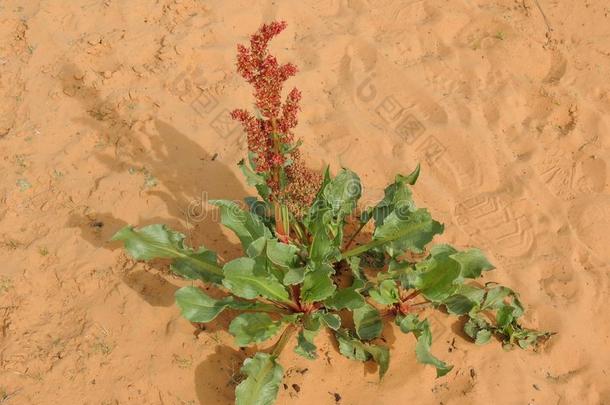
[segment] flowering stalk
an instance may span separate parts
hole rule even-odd
[[[286,28],[286,23],[282,21],[262,25],[260,29],[250,37],[249,47],[237,45],[237,72],[252,85],[257,117],[243,109],[236,109],[230,115],[241,123],[247,135],[248,148],[253,156],[252,162],[254,171],[263,177],[270,190],[269,201],[273,204],[276,224],[276,233],[281,240],[288,240],[290,232],[290,216],[301,217],[304,208],[309,206],[313,200],[321,181],[321,175],[306,168],[301,159],[292,130],[298,124],[297,114],[300,109],[301,92],[296,88],[292,88],[282,104],[282,93],[284,82],[297,73],[297,67],[291,63],[279,64],[276,58],[267,50],[268,42]]]

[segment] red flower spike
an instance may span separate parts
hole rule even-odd
[[[243,45],[237,45],[237,71],[254,89],[255,104],[263,119],[256,118],[246,111],[241,109],[234,110],[231,114],[233,119],[240,121],[247,135],[248,147],[255,155],[256,172],[268,174],[267,183],[272,191],[272,200],[286,204],[292,212],[298,215],[305,207],[311,204],[321,182],[321,175],[306,168],[300,160],[297,150],[282,155],[280,145],[291,145],[294,139],[291,129],[295,128],[298,122],[297,115],[300,109],[301,92],[294,87],[287,96],[283,105],[281,99],[282,90],[285,81],[296,74],[298,70],[296,66],[290,63],[280,65],[275,57],[269,54],[267,47],[270,40],[286,28],[286,23],[282,21],[262,25],[256,33],[251,36],[249,48]],[[281,191],[279,181],[273,174],[289,160],[293,162],[284,169],[289,184]]]

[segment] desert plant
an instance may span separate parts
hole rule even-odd
[[[122,241],[131,256],[139,260],[170,258],[172,272],[186,279],[201,281],[224,292],[223,298],[213,298],[196,285],[180,288],[176,293],[176,301],[184,317],[194,323],[210,322],[226,309],[242,312],[232,320],[229,329],[238,346],[254,345],[280,335],[274,346],[267,352],[260,352],[245,360],[241,371],[245,378],[236,388],[236,405],[274,403],[283,375],[283,369],[277,358],[296,333],[295,352],[308,359],[316,358],[315,338],[322,328],[328,328],[336,337],[341,355],[359,361],[376,361],[381,378],[389,367],[389,349],[379,343],[384,320],[392,319],[403,333],[413,333],[416,338],[415,351],[418,361],[434,366],[438,377],[447,374],[453,367],[433,356],[430,350],[432,339],[429,322],[423,315],[432,307],[464,319],[464,332],[478,345],[495,338],[508,346],[517,345],[524,349],[549,335],[522,327],[517,321],[524,311],[516,293],[509,288],[491,283],[482,285],[471,282],[493,268],[480,250],[473,248],[460,251],[446,244],[425,248],[435,236],[443,232],[443,225],[433,219],[428,211],[415,205],[410,187],[415,184],[420,172],[419,164],[409,175],[398,175],[386,189],[382,200],[356,215],[361,189],[359,177],[349,169],[341,169],[334,177],[328,168],[321,175],[307,168],[302,161],[292,130],[296,125],[301,93],[295,88],[281,101],[283,83],[298,70],[291,64],[280,65],[267,49],[268,41],[285,28],[285,22],[275,22],[263,25],[251,38],[249,47],[238,45],[238,71],[254,88],[256,116],[244,110],[235,110],[231,115],[243,124],[248,140],[248,161],[239,164],[249,184],[256,188],[260,198],[247,198],[244,207],[233,201],[215,200],[209,202],[220,209],[222,223],[238,236],[245,254],[220,266],[215,253],[204,247],[193,249],[185,245],[185,236],[162,225],[152,225],[137,229],[130,226],[121,229],[112,239]],[[361,244],[354,244],[369,223],[373,229],[370,237]],[[353,327],[345,327],[348,320],[353,319]]]

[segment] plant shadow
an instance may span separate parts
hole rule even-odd
[[[247,356],[245,352],[239,350],[235,350],[225,345],[219,345],[215,347],[215,352],[210,355],[196,367],[194,376],[195,380],[196,392],[197,397],[201,405],[222,405],[233,403],[235,399],[234,391],[241,378],[239,371],[243,362]]]
[[[241,182],[229,168],[217,159],[217,154],[208,152],[199,144],[169,123],[151,116],[129,115],[130,108],[137,108],[121,100],[117,101],[110,97],[104,99],[98,89],[85,86],[82,81],[74,79],[85,75],[76,65],[66,64],[58,76],[64,89],[71,89],[70,93],[79,102],[86,113],[75,120],[92,130],[100,140],[104,147],[93,152],[96,159],[112,172],[143,175],[147,183],[140,192],[144,203],[151,197],[156,197],[163,202],[168,215],[148,216],[137,219],[137,226],[155,223],[164,223],[179,230],[184,228],[184,222],[188,225],[188,240],[194,247],[204,243],[218,252],[237,251],[237,245],[226,242],[215,211],[206,204],[208,199],[220,198],[241,200],[247,193]],[[117,248],[118,244],[107,244],[108,239],[119,229],[125,225],[125,221],[108,212],[101,212],[93,207],[87,207],[81,212],[73,214],[67,226],[80,228],[83,238],[96,247]],[[94,192],[98,189],[100,183],[107,174],[95,180]],[[102,223],[101,228],[91,223]],[[155,110],[154,102],[149,109]]]
[[[121,244],[109,242],[113,234],[128,224],[128,220],[112,213],[114,207],[103,206],[105,188],[104,179],[113,174],[135,174],[145,176],[146,182],[139,192],[135,205],[146,204],[151,197],[160,200],[164,206],[164,214],[140,216],[136,221],[137,227],[160,222],[186,234],[189,246],[197,247],[203,245],[222,256],[229,257],[240,251],[240,247],[225,238],[216,210],[208,207],[207,200],[218,198],[240,200],[248,194],[234,172],[217,158],[217,153],[207,151],[198,143],[168,122],[156,117],[158,108],[154,102],[144,101],[147,117],[139,118],[129,112],[141,106],[131,106],[129,100],[117,100],[110,96],[104,97],[100,90],[83,82],[85,72],[73,63],[67,63],[57,76],[65,93],[71,95],[79,104],[83,114],[74,121],[89,128],[102,146],[91,153],[108,171],[94,179],[94,186],[89,196],[99,197],[100,207],[80,205],[69,217],[66,226],[77,230],[83,240],[95,248],[114,250],[119,248]],[[202,404],[224,404],[233,402],[235,381],[247,352],[217,345],[216,351],[196,368],[195,375],[198,398]],[[122,276],[122,281],[151,306],[173,306],[175,292],[179,287],[163,276],[168,267],[166,261],[155,261],[143,266],[135,266]],[[203,332],[213,334],[228,327],[230,313],[226,313],[202,327],[194,323],[193,330],[195,334]],[[135,212],[133,192],[128,192],[129,201],[122,194],[110,204],[125,204],[125,212]]]

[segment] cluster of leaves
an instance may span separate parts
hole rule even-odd
[[[381,201],[358,216],[354,215],[361,192],[360,180],[356,174],[344,168],[333,178],[327,170],[315,200],[302,218],[291,218],[292,236],[283,242],[276,236],[274,215],[259,208],[269,201],[249,199],[249,209],[243,209],[234,202],[223,200],[210,201],[221,210],[222,223],[238,236],[245,255],[220,265],[216,254],[204,247],[193,249],[185,245],[184,236],[161,225],[151,225],[138,229],[128,226],[119,231],[113,239],[122,241],[130,255],[139,260],[162,258],[171,259],[171,269],[179,276],[211,285],[225,292],[223,299],[212,298],[196,285],[184,287],[176,292],[176,302],[185,318],[196,323],[210,322],[226,309],[242,312],[231,321],[229,330],[238,346],[255,345],[280,335],[270,353],[260,352],[245,361],[241,371],[247,378],[236,388],[236,404],[272,404],[282,380],[283,368],[276,360],[292,334],[296,332],[295,352],[308,359],[317,358],[315,337],[325,327],[336,336],[341,354],[357,361],[374,361],[378,363],[380,378],[388,370],[390,358],[388,348],[378,343],[384,320],[392,319],[403,333],[413,333],[416,339],[415,351],[418,361],[435,366],[438,377],[447,374],[453,367],[431,354],[432,336],[428,320],[420,317],[424,308],[433,307],[467,319],[463,330],[478,344],[486,343],[494,336],[506,344],[526,348],[548,335],[521,326],[518,321],[524,310],[516,293],[509,288],[494,284],[479,285],[471,282],[493,267],[478,248],[459,251],[449,245],[438,245],[426,250],[435,235],[442,233],[444,227],[433,219],[426,209],[415,207],[410,188],[418,177],[419,167],[408,176],[398,175],[393,183],[387,187]],[[370,222],[374,222],[374,230],[369,242],[350,248],[354,236]],[[266,197],[264,186],[251,172],[249,178]],[[343,234],[358,221],[358,228],[349,239]],[[351,317],[354,327],[344,326]],[[413,260],[414,256],[425,256],[424,260]]]

